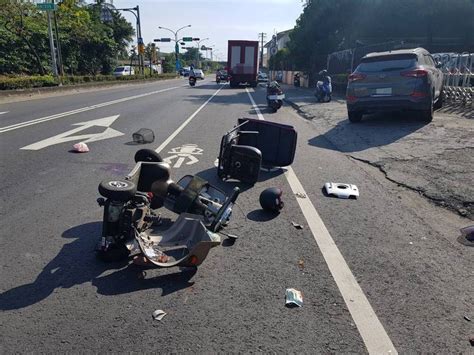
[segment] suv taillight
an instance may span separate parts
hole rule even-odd
[[[400,73],[401,76],[408,77],[413,77],[418,78],[427,76],[428,73],[427,70],[421,69],[415,69],[417,70],[405,71]]]
[[[350,82],[354,82],[360,80],[362,80],[367,77],[366,76],[365,74],[358,73],[354,73],[350,75],[349,74],[348,81]]]

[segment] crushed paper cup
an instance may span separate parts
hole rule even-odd
[[[158,310],[160,309],[153,311],[153,316],[154,320],[156,320],[161,321],[163,318],[167,313],[162,310]]]
[[[89,152],[89,149],[86,143],[82,142],[80,142],[73,145],[73,150],[80,153],[84,153]]]
[[[285,304],[287,307],[291,307],[295,306],[302,307],[303,303],[303,297],[301,291],[291,288],[287,289],[286,290],[286,300]]]

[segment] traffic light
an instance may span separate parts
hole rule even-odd
[[[198,41],[201,39],[199,38],[192,38],[193,41]]]

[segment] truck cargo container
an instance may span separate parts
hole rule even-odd
[[[227,68],[230,79],[230,87],[236,87],[240,84],[246,83],[253,87],[257,87],[258,59],[258,41],[234,40],[228,40],[228,59]]]

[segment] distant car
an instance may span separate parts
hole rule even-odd
[[[182,70],[182,74],[184,77],[188,77],[190,72],[190,67],[185,67],[180,70]]]
[[[204,73],[201,69],[193,69],[193,71],[195,75],[196,78],[199,79],[203,80],[205,78]]]
[[[158,65],[152,64],[150,65],[149,66],[149,67],[153,73],[159,73],[160,69]]]
[[[258,74],[257,79],[258,82],[268,82],[268,75],[266,73],[262,72]]]
[[[359,122],[365,113],[384,111],[413,110],[419,111],[425,121],[430,122],[433,118],[433,110],[441,108],[443,100],[443,74],[440,69],[441,64],[435,61],[429,52],[422,48],[416,48],[366,54],[362,59],[361,62],[349,77],[346,94],[348,117],[351,122]]]
[[[134,68],[130,66],[119,66],[114,69],[113,74],[115,76],[124,76],[135,75]]]

